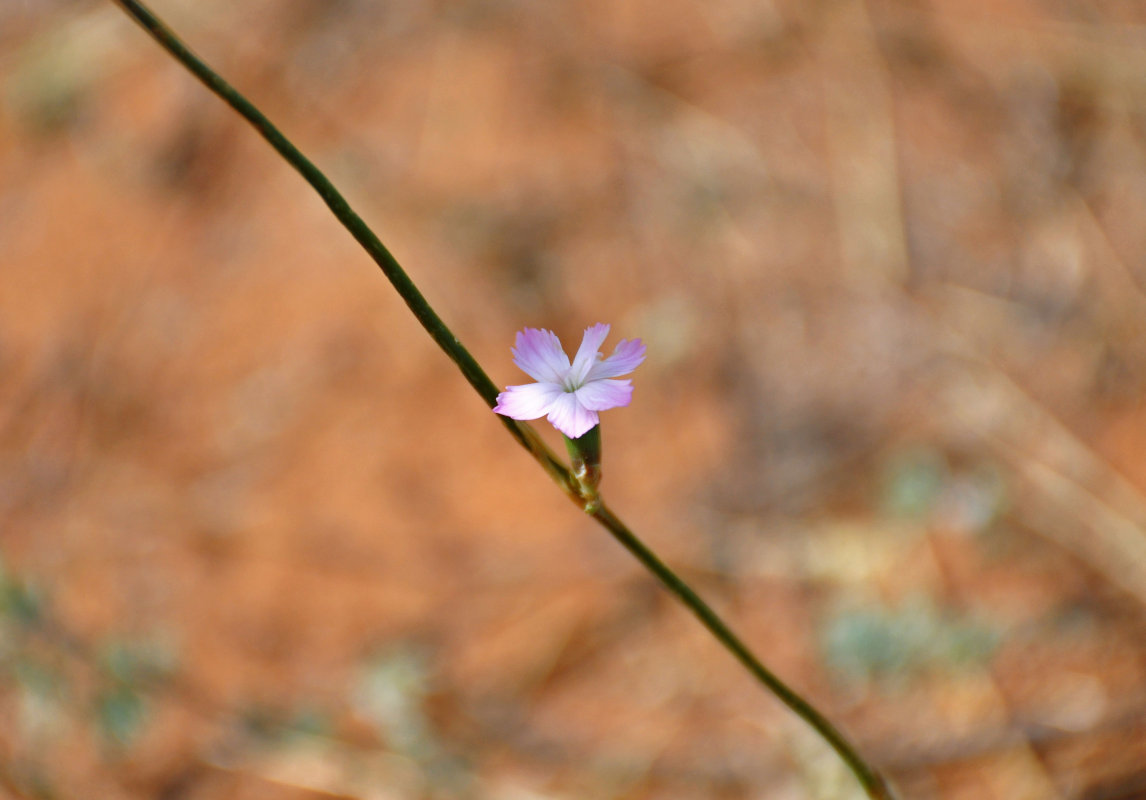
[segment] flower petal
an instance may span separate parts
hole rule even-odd
[[[631,401],[633,388],[630,380],[600,380],[589,382],[574,393],[578,401],[583,407],[592,411],[601,411],[616,407],[627,406]]]
[[[646,347],[640,339],[621,341],[610,356],[592,366],[585,379],[590,382],[605,378],[611,378],[630,373],[645,360],[646,352]]]
[[[562,392],[552,404],[548,414],[548,420],[560,431],[569,438],[579,438],[599,423],[599,418],[596,412],[585,408],[578,400],[576,394]]]
[[[515,348],[513,348],[514,360],[518,367],[539,382],[561,384],[569,370],[570,364],[568,357],[564,352],[559,338],[549,330],[526,328],[516,334]]]
[[[498,402],[492,411],[519,420],[529,420],[536,419],[549,413],[556,399],[564,394],[559,384],[542,382],[524,385],[508,386],[506,390],[498,395]]]
[[[610,331],[610,324],[599,323],[586,329],[580,346],[573,362],[572,367],[568,373],[573,387],[580,387],[585,381],[591,369],[601,358],[599,351],[602,343]]]

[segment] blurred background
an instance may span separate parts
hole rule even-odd
[[[835,719],[912,800],[1146,798],[1146,41],[1146,6],[1137,0],[599,0],[540,3],[523,0],[162,0],[155,9],[202,55],[266,111],[343,189],[499,385],[523,382],[508,349],[523,325],[553,328],[571,349],[595,321],[649,344],[631,407],[605,415],[605,494],[619,514],[716,607],[775,670]],[[0,796],[18,798],[288,799],[857,798],[850,776],[807,728],[760,688],[600,529],[579,513],[504,431],[310,189],[239,118],[193,80],[108,1],[8,0],[0,5]]]

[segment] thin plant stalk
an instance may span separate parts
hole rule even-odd
[[[349,204],[330,180],[252,103],[192,52],[148,7],[138,0],[112,0],[153,37],[161,47],[255,128],[264,139],[311,185],[346,229],[376,263],[420,323],[491,409],[497,403],[498,387],[438,315],[385,245]],[[501,422],[577,506],[599,523],[698,618],[714,637],[763,685],[821,735],[847,765],[872,800],[895,800],[887,780],[859,754],[849,740],[805,699],[767,668],[729,628],[715,611],[622,522],[594,491],[589,491],[528,424],[499,415]]]

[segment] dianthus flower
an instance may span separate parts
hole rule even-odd
[[[611,329],[608,324],[599,323],[585,330],[582,342],[571,364],[558,337],[549,330],[526,328],[517,333],[515,346],[512,350],[516,365],[537,382],[509,387],[499,395],[494,412],[519,420],[530,420],[544,417],[569,439],[578,439],[599,423],[598,412],[630,404],[633,389],[630,380],[615,378],[632,372],[645,358],[646,348],[640,339],[621,340],[610,357],[604,358],[598,350]]]

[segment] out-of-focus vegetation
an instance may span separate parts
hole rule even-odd
[[[156,9],[331,174],[498,382],[519,380],[507,348],[522,325],[552,327],[569,340],[597,320],[649,343],[631,407],[606,420],[604,492],[614,506],[723,612],[775,669],[826,710],[913,798],[1134,798],[1146,780],[1146,411],[1146,11],[1139,2],[581,2],[165,1]],[[329,215],[289,169],[108,2],[27,0],[0,6],[0,794],[36,798],[845,798],[853,791],[845,771],[524,458]]]

